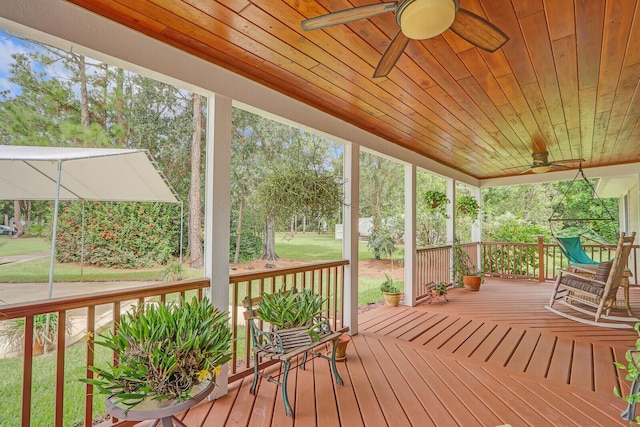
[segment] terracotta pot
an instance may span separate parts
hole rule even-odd
[[[36,336],[33,341],[32,354],[34,356],[38,355],[42,355],[44,352],[44,339],[45,338]]]
[[[474,291],[478,291],[481,285],[482,281],[482,277],[480,276],[465,276],[467,275],[463,276],[463,282],[465,286],[469,289]]]
[[[400,292],[396,293],[383,292],[384,297],[385,301],[386,304],[393,307],[397,307],[399,305],[401,294]]]
[[[336,361],[344,361],[346,358],[346,353],[347,347],[351,339],[349,335],[343,334],[338,338],[338,343],[337,345],[335,357]]]

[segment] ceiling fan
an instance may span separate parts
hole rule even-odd
[[[399,0],[356,7],[335,12],[302,21],[302,29],[306,31],[325,28],[354,21],[373,17],[388,12],[394,12],[399,29],[377,65],[373,77],[384,77],[389,73],[399,59],[408,43],[411,39],[420,40],[431,38],[449,29],[462,38],[477,47],[490,52],[494,52],[508,41],[509,37],[498,28],[483,18],[465,9],[459,7],[460,0]]]
[[[553,169],[558,170],[570,169],[570,167],[565,165],[565,163],[569,163],[584,162],[584,159],[568,159],[553,161],[548,161],[548,152],[544,152],[532,153],[533,162],[531,166],[519,173],[521,175],[530,172],[538,174],[543,173],[549,172]],[[514,169],[513,167],[508,169]]]

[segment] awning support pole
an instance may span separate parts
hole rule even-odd
[[[52,241],[50,262],[49,277],[49,290],[48,295],[49,299],[52,298],[53,284],[53,275],[55,258],[56,244],[57,231],[58,215],[59,205],[60,191],[61,181],[62,161],[58,160],[57,176],[56,183],[56,195],[54,205],[54,216],[53,220]]]

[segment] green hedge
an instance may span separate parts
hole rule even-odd
[[[104,267],[128,268],[147,267],[166,264],[179,255],[180,207],[174,204],[160,203],[111,202],[85,202],[84,260],[86,264]],[[81,255],[82,233],[82,202],[66,202],[61,204],[59,217],[56,253],[57,260],[61,262],[79,262]]]

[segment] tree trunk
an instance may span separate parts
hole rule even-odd
[[[118,146],[125,146],[126,125],[124,103],[124,70],[120,68],[117,68],[116,73],[115,104],[116,122],[120,129],[120,133],[118,134],[117,141]]]
[[[235,255],[234,253],[234,264],[238,264],[239,260],[241,244],[241,236],[243,216],[244,201],[242,197],[239,202],[238,219],[236,230]]]
[[[279,259],[275,249],[275,219],[271,217],[267,217],[265,223],[263,245],[263,254],[261,259],[269,261],[273,261]]]
[[[32,206],[33,201],[31,200],[27,200],[26,202],[25,200],[26,206],[26,226],[28,226],[31,224]]]
[[[13,238],[20,238],[24,233],[24,228],[22,224],[21,219],[20,204],[21,204],[20,200],[14,200],[14,226],[16,230],[15,235],[14,233]]]
[[[293,239],[295,235],[295,215],[291,217],[290,226],[290,237]]]
[[[85,57],[80,54],[77,58],[79,76],[80,88],[80,93],[81,97],[80,102],[80,112],[81,124],[84,129],[88,129],[90,125],[89,107],[88,96],[87,84],[86,67]]]
[[[306,232],[306,215],[303,215],[302,232],[304,235]]]
[[[203,265],[203,248],[201,231],[202,227],[201,196],[201,128],[202,124],[201,119],[201,99],[200,95],[193,93],[193,132],[191,148],[191,165],[189,198],[188,202],[189,206],[189,231],[188,229],[189,241],[190,265],[195,268],[201,268]]]

